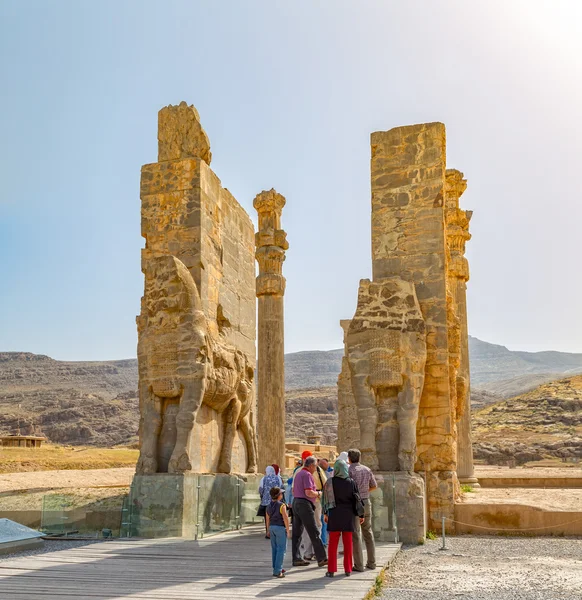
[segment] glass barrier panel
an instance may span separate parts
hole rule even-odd
[[[238,525],[238,517],[240,512],[238,504],[238,476],[218,474],[199,475],[199,507],[198,517],[200,538],[225,531],[236,529]]]
[[[372,529],[376,540],[384,542],[396,542],[398,539],[398,531],[395,480],[388,474],[375,474],[378,485],[377,489],[370,493],[370,498],[372,513]]]
[[[261,499],[258,492],[261,475],[247,474],[240,478],[239,489],[240,504],[239,515],[239,522],[241,527],[261,523],[264,518],[256,516],[260,503]]]
[[[121,526],[121,510],[126,494],[110,495],[103,499],[101,489],[84,489],[75,492],[60,494],[47,494],[43,496],[40,522],[40,528],[46,535],[73,537],[101,537],[106,538],[119,537]]]
[[[136,475],[132,482],[127,506],[124,514],[125,530],[132,536],[149,538],[166,537],[195,537],[196,530],[197,484],[197,476],[192,474],[178,475],[160,473],[151,475]]]

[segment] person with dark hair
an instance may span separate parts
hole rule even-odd
[[[328,569],[326,576],[333,577],[337,571],[337,554],[339,542],[341,535],[344,551],[344,571],[346,576],[350,576],[353,568],[352,541],[355,517],[359,518],[356,511],[357,505],[357,487],[355,483],[349,476],[348,466],[345,461],[337,460],[334,466],[334,475],[326,482],[323,500],[329,538]],[[359,521],[363,522],[363,515]]]
[[[272,465],[266,468],[265,476],[261,480],[259,484],[259,495],[261,496],[261,500],[257,515],[265,519],[265,538],[269,538],[270,536],[267,524],[266,514],[266,510],[271,501],[270,492],[271,488],[276,487],[282,487],[282,482],[280,476],[276,475],[275,470]]]
[[[362,542],[362,536],[366,546],[367,560],[365,567],[369,569],[376,569],[375,545],[372,527],[372,517],[370,497],[370,492],[377,488],[377,483],[371,470],[360,463],[361,453],[358,449],[351,449],[347,452],[350,465],[349,470],[349,474],[356,484],[365,509],[364,519],[361,523],[359,518],[354,518],[353,552],[354,562],[354,571],[364,572],[364,566]]]
[[[304,560],[313,560],[317,558],[312,543],[306,528],[302,534],[301,547]],[[315,518],[322,542],[325,546],[326,542],[322,533],[323,527],[323,516],[321,500],[316,498],[314,503],[315,513]],[[327,477],[324,471],[319,465],[319,461],[317,461],[316,469],[313,475],[316,487],[316,491],[323,493],[323,490]]]
[[[290,525],[285,503],[283,501],[283,490],[279,487],[274,487],[270,489],[271,501],[266,510],[266,520],[268,529],[270,533],[272,557],[273,576],[279,578],[285,577],[285,571],[282,567],[286,551],[287,539],[290,535]]]
[[[293,515],[292,542],[293,566],[306,566],[311,564],[300,555],[300,543],[304,529],[307,531],[315,553],[316,558],[320,567],[327,565],[327,558],[324,546],[321,540],[315,516],[315,501],[321,498],[322,492],[317,490],[313,475],[317,467],[317,462],[314,456],[309,456],[304,461],[303,468],[296,473],[293,483],[293,494],[294,498],[292,507]]]

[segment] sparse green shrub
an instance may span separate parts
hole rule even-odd
[[[473,487],[469,484],[462,484],[461,487],[461,492],[466,493],[470,493],[474,491]]]
[[[373,586],[368,592],[364,598],[364,600],[373,600],[374,598],[378,598],[382,595],[383,589],[385,585],[387,580],[386,569],[383,569],[380,573],[376,578]]]
[[[428,530],[426,534],[426,538],[430,540],[436,540],[438,536],[436,532],[432,530]]]

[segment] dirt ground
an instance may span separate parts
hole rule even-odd
[[[424,546],[404,548],[388,570],[387,587],[382,595],[385,600],[447,600],[451,599],[468,600],[580,600],[582,596],[582,540],[567,538],[507,538],[472,536],[447,538],[447,550],[440,551],[441,540],[428,540]]]
[[[574,465],[570,467],[555,468],[553,467],[525,467],[512,468],[501,466],[496,466],[480,465],[475,467],[475,475],[477,478],[482,477],[497,477],[502,478],[504,477],[513,478],[517,477],[540,478],[565,477],[572,478],[582,477],[582,465]]]
[[[108,448],[86,447],[78,446],[74,447],[47,444],[39,448],[0,447],[0,473],[32,472],[58,470],[109,469],[127,467],[134,467],[137,461],[139,453],[137,449],[124,447]]]
[[[43,507],[43,499],[46,494],[55,494],[66,498],[68,508],[90,505],[104,509],[120,503],[120,498],[128,492],[135,468],[121,468],[85,470],[69,470],[10,473],[0,475],[0,511],[39,510]]]
[[[38,490],[72,488],[87,488],[99,486],[129,486],[135,471],[134,467],[123,468],[75,470],[38,471],[32,472],[10,473],[0,474],[0,493],[19,490],[26,490],[33,491]]]
[[[461,502],[473,504],[519,504],[533,506],[544,510],[561,511],[582,511],[582,489],[570,489],[512,488],[482,488],[470,493],[463,493]]]

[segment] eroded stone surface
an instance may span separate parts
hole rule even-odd
[[[199,113],[193,105],[188,106],[186,102],[182,102],[177,106],[170,105],[160,110],[158,116],[158,140],[159,144],[158,157],[159,162],[169,161],[187,158],[200,158],[209,165],[211,161],[211,155],[209,139],[200,122]]]
[[[351,377],[349,363],[347,355],[347,336],[351,320],[341,320],[340,323],[344,333],[344,349],[345,355],[342,359],[341,371],[338,377],[337,383],[338,389],[338,426],[337,447],[339,452],[346,451],[351,448],[358,448],[360,444],[360,439],[361,435],[357,407],[352,387]]]
[[[356,406],[360,431],[360,447],[363,462],[374,470],[412,472],[416,459],[416,430],[419,405],[423,387],[426,356],[426,341],[425,326],[413,284],[397,278],[374,281],[362,280],[359,289],[357,310],[349,325],[346,344],[351,383]]]

